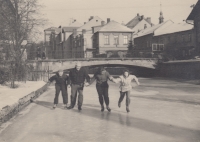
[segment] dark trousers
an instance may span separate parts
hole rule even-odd
[[[120,90],[120,97],[118,103],[121,103],[123,101],[125,94],[126,96],[126,106],[128,107],[130,104],[130,91],[122,92]]]
[[[58,98],[61,90],[62,93],[63,103],[63,104],[67,104],[68,102],[68,96],[67,89],[66,85],[57,85],[56,83],[55,87],[56,93],[55,92],[54,104],[58,104]]]
[[[99,101],[102,106],[104,103],[105,100],[105,103],[108,107],[109,103],[108,90],[109,87],[107,86],[96,85],[97,92],[99,97]]]
[[[76,103],[77,93],[78,92],[79,93],[78,96],[78,106],[82,106],[83,100],[83,85],[73,84],[72,83],[71,90],[71,106],[74,107]]]

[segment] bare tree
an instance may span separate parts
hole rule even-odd
[[[38,0],[0,0],[0,32],[2,33],[0,37],[2,41],[9,43],[9,59],[12,63],[10,64],[12,77],[11,86],[14,87],[14,82],[17,78],[17,76],[19,72],[22,68],[25,63],[22,61],[22,57],[25,49],[26,47],[26,43],[25,41],[35,40],[40,33],[38,29],[42,26],[47,22],[42,16],[39,10],[43,7],[38,3]]]

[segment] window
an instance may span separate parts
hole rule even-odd
[[[164,49],[164,44],[152,44],[152,51],[163,51]]]
[[[81,40],[79,38],[78,42],[79,46],[78,44],[79,48],[81,45]]]
[[[168,38],[169,43],[171,39],[169,35]]]
[[[128,36],[124,36],[124,44],[128,44]]]
[[[114,44],[117,45],[119,44],[119,36],[114,36]]]
[[[155,51],[157,51],[157,44],[153,44],[152,46],[152,50]]]
[[[193,40],[191,38],[191,34],[188,34],[188,41],[189,41]]]
[[[182,38],[182,42],[184,42],[184,35],[182,35],[181,38]]]
[[[174,43],[178,42],[177,41],[177,36],[175,34],[174,39]]]
[[[104,36],[105,42],[104,44],[107,44],[108,46],[109,42],[109,37],[110,36],[106,35]]]
[[[160,41],[160,43],[163,43],[163,38],[161,38]]]
[[[182,52],[182,56],[185,57],[185,53],[186,54],[184,49]]]
[[[85,37],[84,39],[84,46],[88,45],[87,44],[87,41]]]

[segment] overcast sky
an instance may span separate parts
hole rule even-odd
[[[124,22],[125,24],[132,19],[137,15],[137,13],[146,17],[151,17],[153,23],[158,25],[158,21],[160,10],[160,1],[162,5],[162,9],[165,20],[169,20],[170,19],[176,23],[184,22],[182,21],[187,18],[192,9],[189,7],[193,4],[197,4],[195,3],[199,0],[39,0],[40,3],[44,5],[42,12],[49,21],[49,24],[45,28],[51,27],[53,26],[57,27],[60,25],[64,26],[68,26],[70,22],[70,18],[74,18],[81,23],[87,22],[90,16],[98,16],[104,20],[105,22],[108,17],[120,23]]]
[[[177,23],[182,22],[188,16],[192,9],[189,7],[193,4],[197,4],[195,3],[199,0],[39,0],[41,4],[45,6],[42,10],[46,18],[48,18],[50,22],[50,26],[54,26],[58,27],[59,25],[68,26],[71,18],[77,19],[80,23],[87,22],[90,16],[98,16],[106,21],[107,18],[112,18],[110,19],[121,23],[123,20],[125,24],[130,20],[135,17],[137,13],[146,17],[151,17],[154,24],[158,24],[158,19],[160,11],[160,1],[162,4],[162,9],[165,20],[171,19],[173,21]]]

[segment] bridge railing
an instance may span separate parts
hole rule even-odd
[[[111,55],[103,54],[96,54],[91,52],[89,53],[82,51],[49,51],[45,53],[46,52],[39,52],[33,51],[35,52],[28,52],[26,56],[27,56],[27,60],[61,60],[117,60],[121,59],[126,60],[136,60],[143,59],[141,60],[157,59],[157,57],[151,56],[153,57],[145,56],[139,56],[131,57],[127,55],[129,54],[115,54]]]

